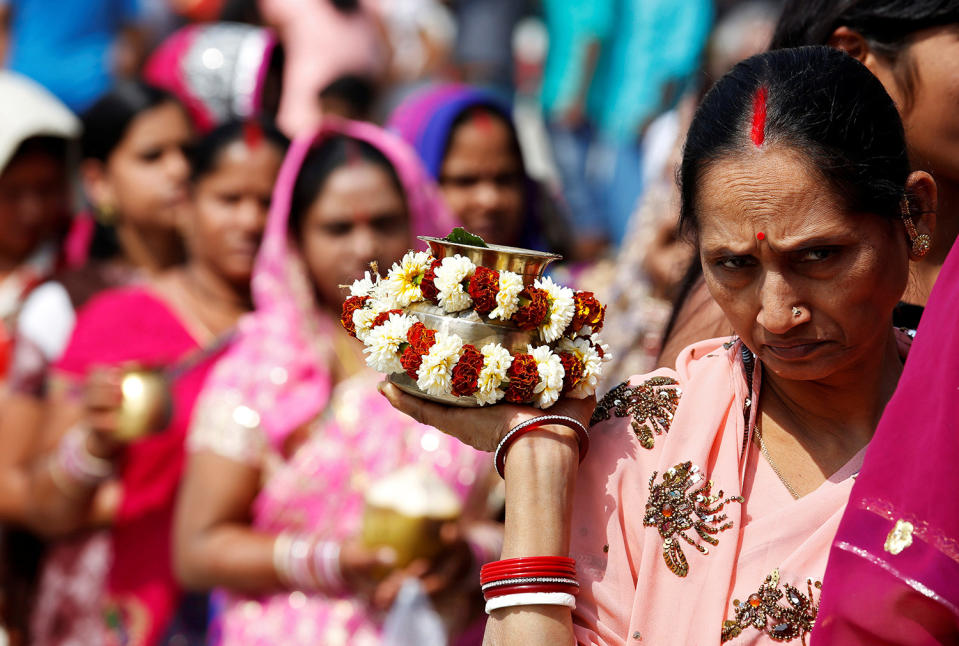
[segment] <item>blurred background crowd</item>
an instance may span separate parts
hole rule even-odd
[[[387,268],[424,234],[444,234],[459,223],[490,242],[562,253],[567,260],[553,273],[608,302],[606,338],[615,352],[606,387],[657,365],[665,326],[695,250],[677,236],[678,194],[674,179],[686,128],[702,94],[737,61],[768,48],[782,5],[769,0],[173,0],[0,0],[0,310],[0,517],[3,545],[0,644],[478,643],[482,629],[473,569],[497,554],[502,495],[486,458],[394,412],[374,390],[379,377],[363,365],[362,348],[339,330],[340,287],[358,277],[372,259]],[[413,517],[445,518],[438,548],[423,559],[383,552],[361,537],[375,489],[385,510],[411,505]],[[144,435],[128,410],[138,395],[147,401],[153,375],[167,387],[163,432]],[[142,379],[130,386],[131,365],[141,367]]]

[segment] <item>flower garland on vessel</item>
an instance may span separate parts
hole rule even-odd
[[[502,400],[548,408],[563,394],[582,399],[595,393],[604,362],[611,358],[597,334],[603,327],[605,308],[590,291],[573,291],[544,276],[526,287],[520,274],[477,266],[461,254],[438,259],[423,251],[409,251],[382,279],[376,272],[354,282],[342,309],[341,323],[348,333],[364,343],[367,365],[386,374],[405,372],[423,392],[436,396],[471,396],[482,406]],[[526,352],[512,352],[498,343],[488,343],[478,348],[449,333],[430,329],[403,308],[423,302],[439,307],[447,316],[474,311],[480,318],[508,322],[520,330],[534,332],[539,343],[527,345]]]

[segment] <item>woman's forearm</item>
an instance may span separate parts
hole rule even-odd
[[[179,540],[174,551],[174,561],[177,577],[184,586],[191,589],[206,590],[215,587],[224,587],[241,593],[260,593],[284,588],[274,567],[273,558],[275,535],[253,530],[249,525],[224,523],[189,538]]]
[[[573,500],[578,462],[577,442],[574,432],[562,427],[545,427],[542,431],[532,432],[517,440],[510,449],[506,463],[506,514],[503,559],[527,556],[568,556]],[[526,606],[493,611],[487,626],[485,644],[492,646],[553,646],[574,643],[570,609],[559,606]]]

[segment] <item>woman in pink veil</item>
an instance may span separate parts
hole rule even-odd
[[[897,390],[887,406],[867,452],[831,551],[823,585],[821,609],[813,635],[814,644],[841,644],[845,646],[884,644],[907,644],[914,646],[957,643],[959,639],[959,517],[955,502],[959,444],[959,248],[953,247],[931,294]]]
[[[375,390],[382,376],[363,365],[362,347],[344,333],[338,320],[344,293],[340,286],[353,280],[374,259],[385,269],[417,242],[413,234],[445,234],[455,224],[411,149],[396,137],[368,124],[329,121],[319,133],[293,143],[281,170],[253,280],[254,313],[241,323],[238,340],[215,368],[198,405],[188,445],[190,456],[176,519],[175,560],[180,577],[188,587],[222,589],[222,643],[265,644],[380,643],[384,613],[402,577],[378,581],[371,570],[390,566],[389,559],[358,542],[366,489],[382,477],[410,464],[433,473],[463,502],[482,487],[489,463],[485,456],[395,411]],[[423,575],[423,588],[443,587],[445,597],[464,600],[472,557],[467,541],[451,540],[448,548]],[[445,615],[451,634],[461,630],[470,617]]]

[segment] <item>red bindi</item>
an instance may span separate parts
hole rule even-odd
[[[248,149],[253,150],[257,148],[263,140],[264,134],[262,129],[256,121],[249,121],[244,124],[243,130],[244,140]]]
[[[480,130],[487,133],[491,131],[493,127],[493,120],[490,114],[485,110],[478,110],[472,115],[471,122]]]
[[[767,89],[762,85],[756,92],[753,101],[753,111],[751,133],[751,140],[758,148],[764,143],[767,109]]]
[[[762,232],[758,232],[756,236],[757,240],[762,241],[765,239],[765,234]]]

